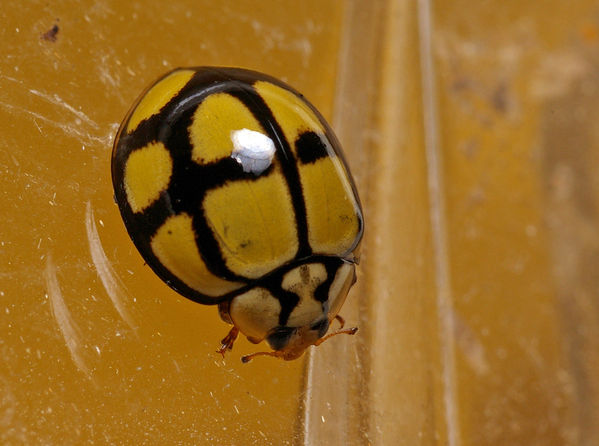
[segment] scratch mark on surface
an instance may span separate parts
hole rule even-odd
[[[56,94],[52,95],[47,94],[34,89],[29,89],[30,93],[39,97],[47,101],[48,102],[59,106],[70,112],[89,125],[97,130],[99,128],[98,124],[87,116],[84,112],[77,110],[69,104],[64,101],[61,97]]]
[[[40,91],[35,89],[28,89],[29,93],[39,97],[52,104],[57,105],[73,114],[80,119],[95,129],[99,128],[98,124],[90,118],[83,112],[76,109],[72,106],[66,102],[57,94],[51,95]],[[21,85],[25,88],[22,81],[18,79],[9,76],[1,75],[0,77],[14,83]]]
[[[109,132],[103,136],[97,136],[91,135],[79,129],[75,124],[71,124],[55,121],[45,116],[30,110],[10,104],[4,102],[0,102],[0,107],[13,111],[21,112],[61,130],[69,136],[74,136],[86,142],[86,144],[98,143],[103,146],[110,145],[112,141],[113,135],[115,132],[113,128],[115,125],[111,126]]]
[[[41,131],[38,121],[59,129],[69,136],[78,138],[86,142],[86,144],[97,143],[103,146],[110,145],[119,124],[112,124],[104,135],[98,133],[105,127],[100,125],[85,113],[70,104],[57,94],[51,94],[32,88],[28,88],[20,79],[0,74],[0,80],[5,81],[0,84],[0,89],[9,88],[30,98],[35,97],[55,107],[51,113],[56,115],[59,119],[53,119],[45,114],[39,113],[32,110],[44,107],[32,105],[26,107],[0,101],[0,106],[13,112],[23,113],[32,117],[36,126]],[[21,99],[22,103],[29,103],[27,99]],[[71,118],[74,122],[68,122]]]
[[[89,200],[86,205],[85,223],[91,257],[103,286],[117,311],[121,317],[131,329],[135,331],[138,327],[134,320],[126,308],[125,301],[127,293],[125,287],[117,276],[108,259],[103,249],[101,240],[99,236],[95,222],[93,210]]]
[[[34,123],[40,134],[43,135],[43,132],[40,127],[35,118],[33,118]]]
[[[484,344],[481,341],[478,335],[453,308],[452,310],[452,317],[454,321],[455,338],[458,346],[463,354],[465,359],[468,364],[477,375],[482,376],[488,374],[490,370],[490,366],[488,362]]]
[[[14,417],[17,405],[17,401],[10,387],[9,381],[3,377],[0,377],[0,427],[4,432],[14,426]]]
[[[45,278],[47,290],[52,306],[52,312],[65,341],[65,343],[77,368],[91,378],[91,373],[89,368],[83,359],[83,353],[81,343],[79,339],[79,329],[73,320],[63,298],[56,273],[56,267],[50,254],[48,254],[46,261]]]
[[[115,60],[118,66],[120,64],[117,57],[114,53],[115,52],[110,50],[108,54],[103,54],[100,59],[100,62],[97,66],[97,70],[99,73],[99,78],[104,84],[117,89],[120,87],[121,82],[120,75],[109,68],[115,66],[108,61]]]
[[[24,83],[22,81],[16,78],[10,76],[4,75],[0,75],[0,78],[5,79],[12,82],[20,84]]]

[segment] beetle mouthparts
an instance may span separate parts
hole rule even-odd
[[[249,363],[254,357],[259,356],[270,356],[280,358],[287,360],[296,359],[304,352],[303,348],[300,353],[282,350],[277,351],[263,352],[257,352],[247,355],[242,356],[240,360],[244,363]],[[354,335],[358,331],[358,327],[350,327],[352,328],[342,329],[338,330],[323,337],[314,342],[312,345],[317,346],[321,344],[325,341],[332,337],[341,334]]]

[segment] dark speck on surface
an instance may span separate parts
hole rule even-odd
[[[51,42],[56,42],[58,33],[59,31],[59,26],[56,24],[54,24],[53,27],[41,35],[41,39]]]

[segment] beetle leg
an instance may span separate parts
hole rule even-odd
[[[226,350],[232,350],[233,345],[238,336],[239,332],[238,328],[234,326],[229,332],[226,337],[222,339],[220,348],[216,352],[221,354],[224,360]]]
[[[345,324],[345,320],[340,315],[336,315],[335,318],[335,319],[339,321],[340,325],[340,329],[342,329],[343,328]]]
[[[340,334],[344,334],[353,335],[358,331],[358,327],[351,327],[353,328],[341,329],[335,332],[329,334],[317,340],[313,345],[317,346],[321,344],[328,339],[332,337]]]
[[[285,356],[284,355],[283,353],[279,351],[270,351],[268,352],[258,352],[251,354],[245,355],[241,357],[241,360],[243,364],[250,362],[254,357],[259,356],[269,356],[281,358]]]

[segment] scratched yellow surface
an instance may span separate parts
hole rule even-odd
[[[286,2],[266,3],[243,1],[224,4],[197,0],[170,2],[67,1],[63,2],[5,2],[0,20],[1,49],[0,74],[0,196],[0,411],[0,444],[290,444],[294,441],[303,362],[255,361],[247,366],[240,363],[240,355],[262,349],[241,339],[223,363],[215,351],[229,327],[219,319],[216,308],[198,305],[175,294],[146,267],[128,237],[113,198],[110,171],[111,144],[119,124],[138,95],[159,76],[177,66],[230,65],[259,70],[286,80],[308,96],[327,117],[332,115],[342,8],[338,1],[307,1],[290,8]],[[59,28],[57,34],[47,33],[55,24]]]
[[[599,217],[599,134],[597,130],[599,89],[599,6],[595,1],[500,2],[383,0],[230,2],[190,1],[168,2],[115,1],[8,2],[0,18],[0,290],[0,444],[216,444],[583,445],[599,445]],[[301,91],[330,119],[344,147],[364,205],[366,228],[357,283],[341,313],[350,325],[359,325],[358,335],[331,339],[301,360],[288,363],[269,358],[242,365],[239,356],[257,349],[242,339],[224,362],[213,352],[227,329],[215,310],[178,297],[146,267],[127,235],[112,196],[109,165],[112,140],[119,123],[139,93],[157,77],[176,66],[231,65],[263,71],[283,79]]]

